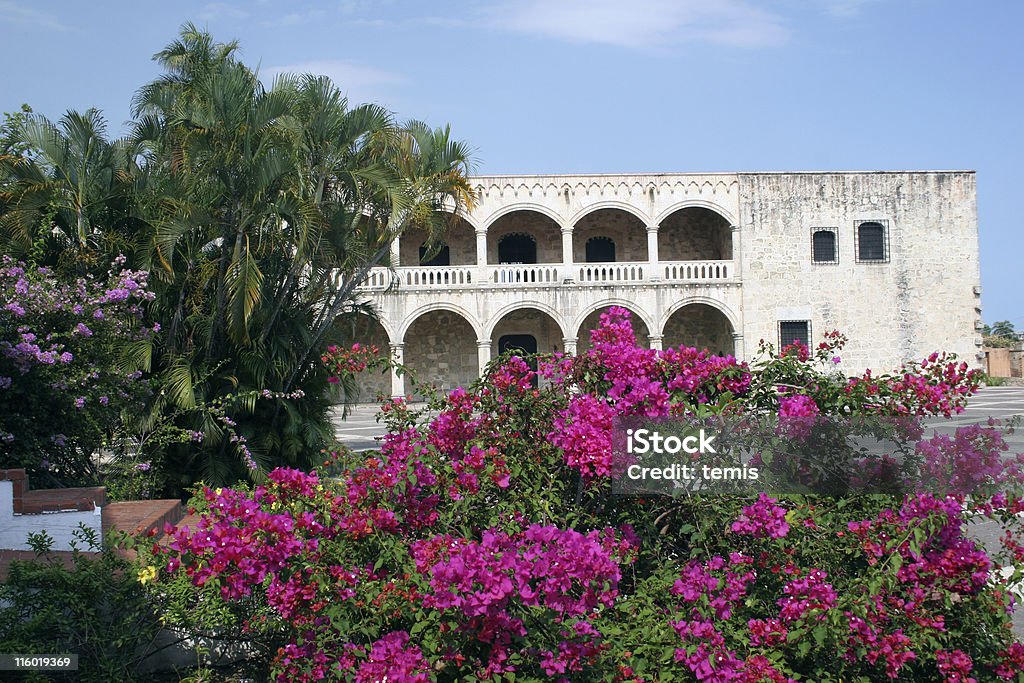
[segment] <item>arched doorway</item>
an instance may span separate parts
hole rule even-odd
[[[502,237],[498,242],[498,263],[503,264],[537,264],[537,239],[528,233],[511,233]]]
[[[585,247],[585,257],[586,263],[611,263],[616,261],[616,245],[613,239],[602,236],[588,238]]]
[[[501,317],[494,327],[491,334],[492,344],[492,356],[511,351],[517,355],[546,354],[563,351],[562,328],[550,314],[535,308],[525,307],[510,312]],[[536,360],[531,360],[530,365],[533,370],[537,370]],[[534,376],[533,385],[538,387],[538,378]]]

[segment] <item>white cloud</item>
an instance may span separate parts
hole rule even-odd
[[[307,73],[317,75],[327,75],[347,95],[351,103],[356,104],[364,102],[380,102],[388,87],[403,82],[404,78],[399,74],[351,62],[335,60],[319,60],[272,67],[263,70],[264,80],[269,81],[281,74],[303,75]]]
[[[572,42],[610,44],[630,48],[660,47],[665,45],[692,42],[710,43],[737,47],[754,48],[780,45],[788,40],[789,32],[780,16],[754,6],[747,0],[639,0],[563,0],[557,3],[546,0],[507,0],[485,11],[488,22],[496,28]]]
[[[24,6],[9,0],[0,0],[0,22],[5,23],[9,22],[24,25],[33,25],[52,30],[63,31],[71,30],[70,26],[62,22],[54,16],[31,7]]]

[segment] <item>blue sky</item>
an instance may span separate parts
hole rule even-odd
[[[159,73],[150,56],[173,39],[186,20],[208,28],[217,40],[239,39],[244,60],[268,76],[281,70],[330,74],[357,101],[380,101],[403,117],[451,124],[456,135],[477,148],[479,173],[976,169],[985,322],[1008,319],[1024,330],[1024,305],[1021,300],[1024,248],[1022,233],[1024,85],[1020,28],[1024,23],[1024,3],[1014,0],[974,3],[961,0],[521,0],[402,2],[396,0],[203,2],[60,2],[0,0],[1,44],[0,111],[12,111],[25,102],[52,118],[69,108],[100,107],[117,135],[128,116],[131,93]]]

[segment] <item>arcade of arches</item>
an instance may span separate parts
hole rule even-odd
[[[473,383],[487,362],[509,348],[546,353],[577,353],[590,348],[590,335],[599,323],[600,315],[614,305],[630,308],[638,343],[644,347],[696,346],[714,353],[735,354],[734,330],[729,318],[714,302],[685,304],[671,313],[610,298],[615,293],[601,294],[610,287],[578,283],[586,290],[572,289],[574,275],[583,264],[603,264],[593,271],[597,280],[614,276],[616,264],[635,264],[651,283],[668,289],[656,300],[671,305],[687,296],[685,285],[659,284],[658,270],[673,262],[726,261],[733,259],[733,229],[726,218],[709,209],[693,205],[670,213],[655,227],[631,212],[620,208],[597,208],[565,226],[539,210],[519,209],[500,214],[484,228],[474,228],[465,218],[454,218],[445,237],[432,243],[422,231],[409,230],[392,246],[391,265],[398,270],[475,268],[476,298],[488,296],[489,283],[511,287],[513,282],[566,291],[546,307],[532,304],[524,292],[515,307],[454,305],[461,291],[420,292],[416,304],[409,306],[405,320],[389,320],[400,339],[390,339],[382,326],[366,326],[357,340],[376,344],[405,365],[418,382],[428,382],[443,391]],[[562,265],[557,280],[486,278],[479,269],[499,267],[525,268],[532,264]],[[391,395],[417,395],[413,384],[394,373],[390,379]],[[372,399],[387,383],[384,377],[364,379],[362,398]]]

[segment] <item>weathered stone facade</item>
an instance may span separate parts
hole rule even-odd
[[[980,284],[974,172],[758,173],[481,177],[472,179],[480,197],[474,209],[459,218],[447,241],[447,265],[420,266],[422,234],[406,233],[392,249],[392,269],[375,269],[361,291],[377,307],[392,352],[425,379],[449,387],[471,381],[508,335],[531,336],[540,352],[582,350],[601,310],[613,305],[632,310],[641,342],[656,348],[686,344],[749,359],[761,338],[778,345],[783,334],[816,344],[826,330],[839,329],[851,337],[840,368],[858,372],[867,367],[886,371],[936,350],[954,351],[974,365],[979,364]],[[394,376],[392,394],[405,394],[402,378]]]

